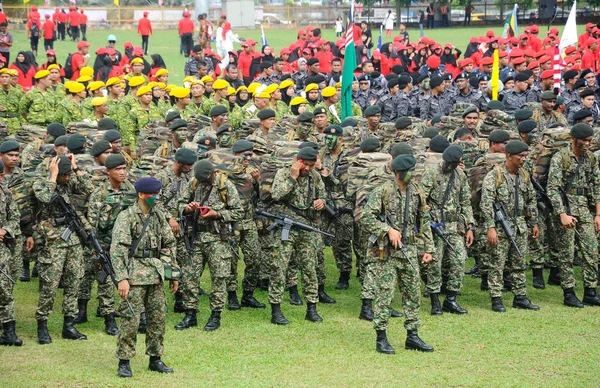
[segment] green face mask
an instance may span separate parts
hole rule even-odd
[[[326,146],[327,146],[329,150],[333,150],[334,149],[338,146],[339,142],[339,138],[337,136],[327,135],[325,139]]]
[[[152,196],[144,200],[145,203],[150,206],[153,206],[158,198],[158,195],[154,195],[156,196]]]
[[[300,125],[298,128],[298,132],[299,136],[303,138],[307,138],[312,132],[312,128],[313,128],[311,124],[307,125],[301,124]]]
[[[400,180],[406,183],[408,183],[411,181],[412,177],[412,171],[414,170],[409,170],[400,173]]]
[[[233,141],[233,137],[229,135],[222,135],[219,139],[219,144],[221,147],[228,148],[232,145]]]
[[[187,141],[187,131],[183,131],[177,130],[174,135],[176,140],[180,143],[183,143]]]

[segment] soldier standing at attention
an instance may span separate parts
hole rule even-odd
[[[56,102],[54,96],[47,92],[51,85],[51,81],[49,77],[50,73],[48,70],[40,70],[35,74],[36,86],[29,91],[20,99],[19,108],[19,112],[30,125],[45,126],[54,121]]]

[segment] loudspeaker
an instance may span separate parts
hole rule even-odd
[[[539,5],[539,18],[542,19],[551,19],[553,18],[556,11],[556,0],[540,0]]]

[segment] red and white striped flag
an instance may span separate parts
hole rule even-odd
[[[554,93],[558,95],[560,91],[561,79],[561,70],[565,67],[565,63],[560,53],[559,47],[560,46],[556,45],[553,60],[553,73],[554,89]]]

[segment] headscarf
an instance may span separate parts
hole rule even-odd
[[[27,74],[31,67],[32,66],[28,59],[28,54],[24,51],[20,51],[17,56],[14,63],[16,67],[17,67],[21,70],[23,74]],[[24,61],[19,63],[18,59],[18,55],[23,55],[24,59]]]

